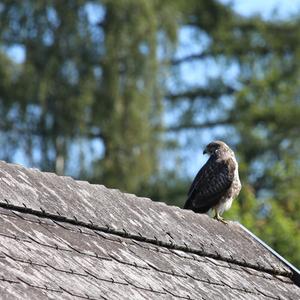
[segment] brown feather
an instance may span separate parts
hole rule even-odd
[[[200,170],[196,176],[189,190],[188,194],[188,198],[185,204],[184,208],[192,210],[199,213],[204,213],[219,203],[226,194],[232,183],[234,178],[235,164],[232,158],[229,158],[225,160],[212,155],[204,166]]]

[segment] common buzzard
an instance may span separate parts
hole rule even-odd
[[[184,209],[190,209],[197,213],[205,213],[212,209],[214,210],[215,214],[214,218],[224,223],[227,223],[221,216],[224,211],[229,209],[235,197],[237,197],[241,189],[241,185],[238,172],[238,165],[233,151],[223,141],[213,141],[207,145],[202,154],[207,154],[211,156],[210,157],[204,166],[200,170],[196,176],[188,192],[188,198],[184,206]]]

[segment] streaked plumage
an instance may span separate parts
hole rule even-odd
[[[200,170],[196,176],[188,192],[188,198],[184,206],[185,209],[190,209],[197,213],[206,213],[211,209],[215,209],[215,218],[222,221],[223,219],[219,216],[226,210],[228,210],[231,206],[233,199],[238,196],[241,188],[238,171],[238,165],[233,151],[222,141],[214,141],[207,145],[203,153],[208,153],[210,157],[204,166]]]

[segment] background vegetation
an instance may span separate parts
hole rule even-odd
[[[236,13],[231,7],[214,0],[123,0],[9,1],[1,0],[0,5],[0,158],[9,161],[17,161],[49,171],[97,182],[175,205],[183,205],[188,187],[197,170],[204,161],[199,158],[203,145],[214,138],[225,140],[237,151],[243,185],[242,193],[226,217],[240,221],[293,263],[300,266],[300,146],[300,17],[266,20],[259,17],[244,17]]]

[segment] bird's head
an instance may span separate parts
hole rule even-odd
[[[231,150],[227,144],[221,141],[214,141],[210,143],[204,148],[203,154],[213,155],[217,155],[217,156],[222,153],[225,153],[231,151]]]

